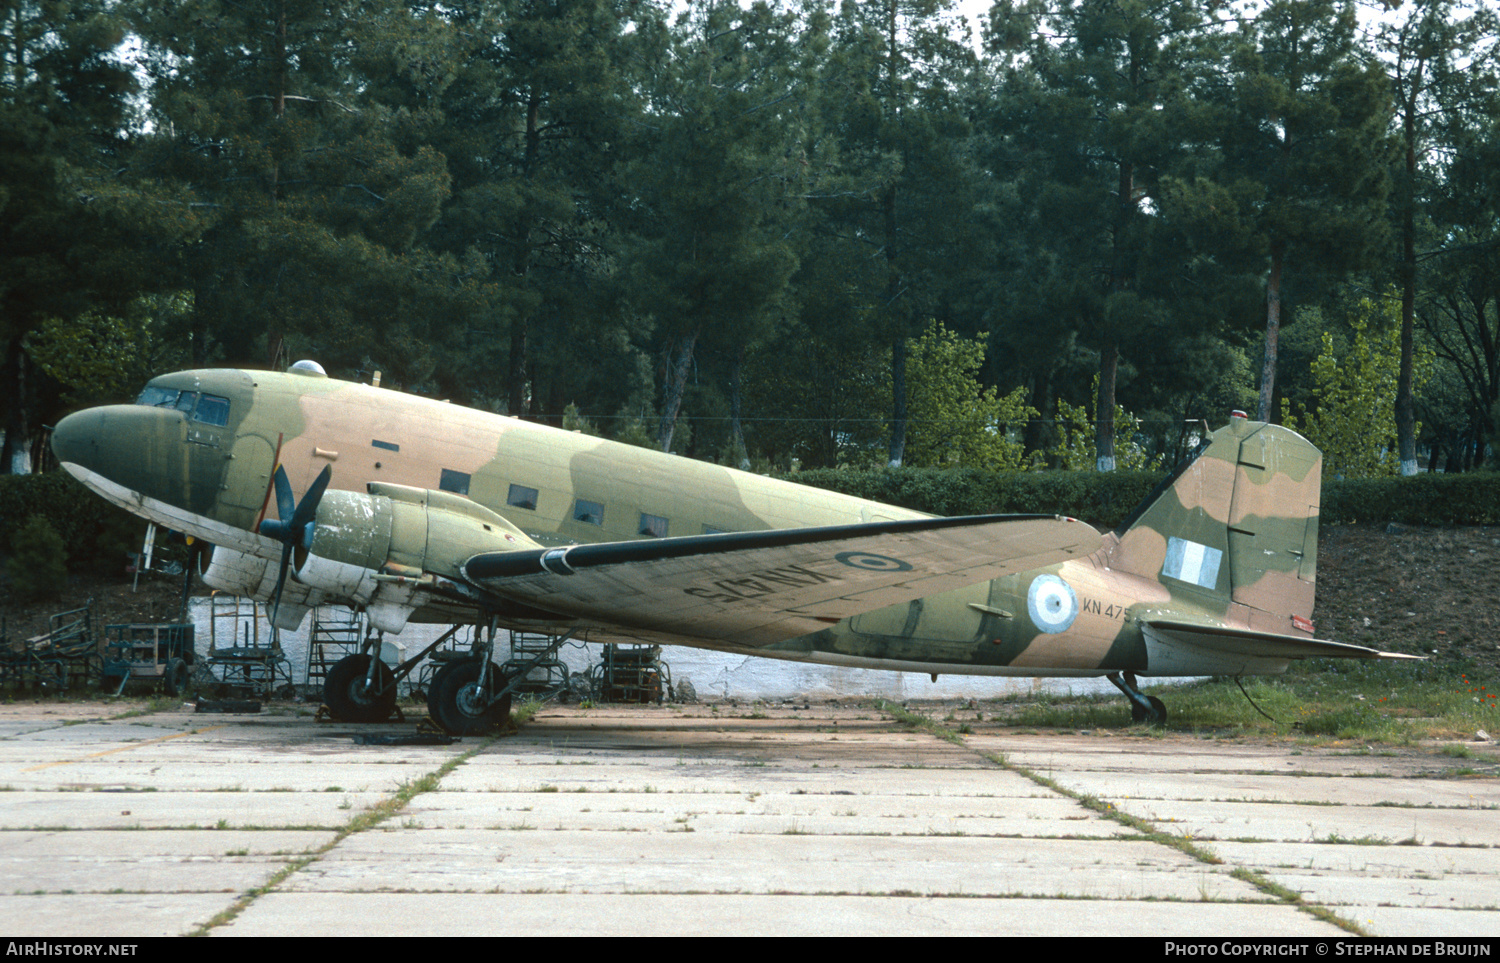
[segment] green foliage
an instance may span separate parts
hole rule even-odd
[[[144,523],[98,498],[65,472],[43,474],[0,476],[0,552],[16,552],[19,548],[20,533],[25,524],[35,519],[43,519],[68,548],[67,560],[73,570],[120,571],[124,565],[124,553],[139,547]]]
[[[1332,333],[1324,331],[1321,352],[1312,365],[1316,399],[1314,411],[1291,415],[1290,406],[1283,402],[1283,424],[1301,432],[1324,452],[1324,472],[1334,477],[1371,477],[1397,474],[1399,469],[1394,408],[1400,360],[1399,299],[1392,294],[1377,302],[1365,297],[1347,319],[1354,336],[1345,358],[1338,358]],[[1426,381],[1432,365],[1431,351],[1420,351],[1414,362],[1413,386],[1419,388]]]
[[[595,436],[599,435],[599,431],[588,418],[581,414],[576,403],[570,402],[564,409],[562,424],[562,429]]]
[[[647,420],[639,414],[622,409],[613,421],[615,426],[612,439],[619,442],[649,449],[657,450],[657,437],[652,425],[648,424]],[[690,427],[684,422],[676,427],[676,436],[679,441],[685,443],[690,433]]]
[[[26,350],[37,367],[64,387],[64,402],[77,406],[125,400],[133,396],[145,381],[169,367],[182,367],[187,359],[166,342],[167,326],[191,313],[191,295],[183,292],[137,298],[120,314],[92,311],[72,319],[48,318],[26,337]]]
[[[23,600],[34,601],[59,597],[67,576],[66,553],[63,539],[44,517],[32,516],[11,536],[11,553],[6,565],[12,593]]]
[[[1324,524],[1364,522],[1384,523],[1393,521],[1412,525],[1479,525],[1500,524],[1500,472],[1477,472],[1460,474],[1421,474],[1408,477],[1390,476],[1369,478],[1331,479],[1325,475],[1322,494],[1321,519]]]
[[[1077,471],[1092,469],[1097,463],[1095,440],[1097,429],[1096,415],[1098,378],[1096,375],[1088,409],[1058,399],[1056,423],[1059,435],[1058,444],[1044,455],[1035,456],[1036,460],[1054,460],[1061,469]],[[1163,460],[1163,455],[1151,456],[1134,437],[1140,428],[1140,420],[1120,405],[1116,405],[1114,418],[1116,465],[1120,471],[1159,471]]]
[[[1028,419],[1039,417],[1039,412],[1025,403],[1025,391],[1019,388],[1002,398],[995,387],[981,389],[977,376],[983,365],[987,333],[978,334],[973,340],[963,339],[934,319],[920,338],[908,339],[908,380],[910,424],[904,461],[913,467],[966,466],[990,471],[1023,468],[1024,446],[1020,438]]]

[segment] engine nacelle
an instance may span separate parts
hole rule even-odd
[[[306,555],[299,557],[294,576],[299,583],[365,608],[372,624],[383,632],[400,633],[416,608],[418,591],[463,592],[459,566],[475,553],[540,547],[501,516],[468,499],[451,493],[371,482],[368,494],[328,490],[320,501]]]
[[[239,552],[220,546],[214,546],[210,566],[203,572],[202,579],[208,586],[239,596],[269,603],[274,593],[278,567],[278,562]],[[309,609],[323,601],[324,593],[312,586],[287,579],[274,620],[278,628],[288,631],[296,629]]]

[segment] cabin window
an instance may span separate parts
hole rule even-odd
[[[192,415],[192,420],[201,423],[214,426],[227,426],[230,403],[227,398],[205,394],[199,399]]]
[[[600,503],[581,499],[576,499],[573,514],[574,520],[599,526],[603,526],[604,505]]]
[[[640,517],[640,523],[638,529],[638,534],[651,537],[664,538],[668,536],[668,521],[666,517],[643,513]]]
[[[372,439],[371,445],[377,448],[394,452],[399,452],[400,448],[399,444],[385,441]]]
[[[471,478],[470,474],[442,468],[439,486],[441,490],[467,496],[469,492]]]
[[[537,507],[538,490],[520,485],[510,484],[507,502],[509,506],[522,508],[535,511]]]

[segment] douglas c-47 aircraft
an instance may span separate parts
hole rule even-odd
[[[427,697],[435,719],[453,733],[480,731],[506,719],[517,675],[507,676],[491,661],[496,626],[595,641],[651,641],[813,663],[922,672],[1024,676],[1106,676],[1130,698],[1136,720],[1165,718],[1161,702],[1138,691],[1135,677],[1272,674],[1308,657],[1406,658],[1312,637],[1321,454],[1297,433],[1235,415],[1114,532],[1103,535],[1071,517],[1003,515],[941,518],[374,387],[329,379],[315,363],[299,362],[288,373],[201,369],[155,377],[134,403],[73,413],[57,426],[51,443],[64,468],[105,499],[143,518],[215,545],[207,584],[270,603],[273,622],[289,630],[321,601],[361,608],[378,631],[399,633],[409,621],[478,625],[472,658],[451,663],[434,678]],[[336,718],[382,722],[394,706],[397,677],[408,673],[428,649],[392,670],[377,658],[374,639],[329,671],[324,697]]]

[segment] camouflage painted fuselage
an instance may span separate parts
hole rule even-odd
[[[1181,674],[1276,672],[1299,655],[1293,642],[1310,639],[1321,459],[1317,450],[1291,431],[1235,418],[1118,531],[1093,540],[1093,554],[860,613],[815,632],[750,646],[610,620],[496,606],[493,585],[466,579],[464,565],[473,555],[514,549],[925,518],[920,513],[395,392],[306,374],[203,369],[153,379],[139,404],[87,410],[62,421],[53,440],[60,462],[98,492],[131,511],[252,559],[275,560],[279,546],[255,532],[268,513],[275,518],[272,472],[284,465],[294,490],[304,491],[327,465],[334,469],[331,490],[410,497],[456,521],[451,532],[435,523],[401,544],[419,546],[370,562],[370,568],[425,576],[412,605],[415,620],[460,621],[494,610],[512,624],[581,628],[592,637],[640,638],[829,664],[959,673],[1020,675]],[[798,581],[794,569],[663,590],[692,592],[728,607]],[[239,588],[265,598],[269,583],[262,564]],[[358,539],[359,511],[329,529]],[[399,530],[407,516],[395,510],[378,523]],[[307,605],[338,595],[326,589],[302,596]],[[1249,644],[1263,637],[1276,640],[1266,654]]]

